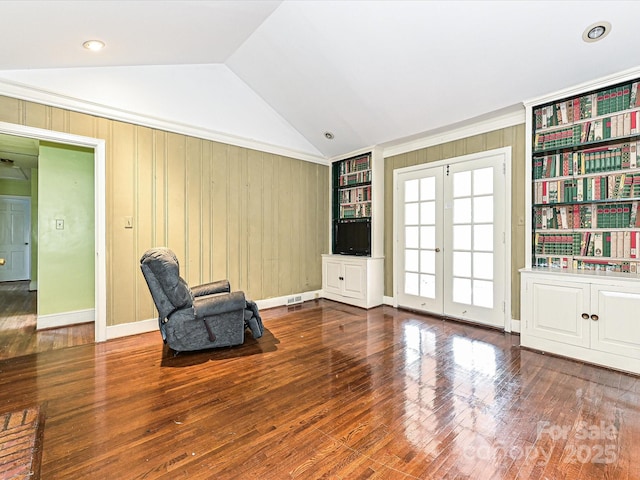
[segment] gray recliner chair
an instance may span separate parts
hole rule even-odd
[[[243,291],[231,292],[229,281],[222,280],[190,288],[180,276],[178,259],[172,250],[163,247],[149,249],[140,259],[141,269],[159,314],[159,328],[165,343],[176,352],[198,350],[243,344],[245,329],[249,327],[255,339],[263,335],[263,327],[257,306],[254,302],[246,300]]]

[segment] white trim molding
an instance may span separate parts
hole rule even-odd
[[[150,319],[127,323],[109,326],[106,329],[106,334],[107,340],[134,335],[156,331],[159,331],[158,318]]]
[[[268,143],[219,132],[183,123],[168,120],[125,110],[52,92],[16,82],[0,79],[0,94],[19,99],[44,104],[50,106],[124,122],[227,144],[324,165],[329,165],[329,161],[325,157],[289,149]]]
[[[55,328],[92,322],[95,320],[95,308],[75,311],[58,313],[54,314],[40,315],[37,316],[37,323],[36,330]]]
[[[305,301],[314,300],[322,297],[322,290],[314,290],[316,291],[311,291],[266,299],[256,301],[257,306],[261,309],[265,309],[289,305],[295,305],[289,302],[290,298],[295,298],[295,303],[300,303]]]
[[[465,123],[458,126],[451,125],[430,133],[426,133],[400,143],[392,142],[383,145],[385,158],[406,153],[441,144],[486,133],[497,130],[525,123],[525,110],[522,105],[518,105],[501,112],[493,112],[487,115]]]
[[[108,340],[133,335],[158,331],[158,318],[153,318],[129,323],[110,326],[106,327],[106,337]],[[321,291],[318,290],[295,294],[256,301],[259,309],[264,310],[271,308],[289,305],[293,306],[288,302],[292,297],[296,298],[296,303],[317,299],[321,297]]]
[[[106,327],[106,201],[106,153],[104,140],[37,128],[3,122],[0,122],[0,133],[71,145],[87,147],[94,150],[95,227],[95,292],[95,342],[101,342],[107,340]]]
[[[521,331],[521,321],[519,320],[511,319],[511,333],[518,333],[518,335]]]

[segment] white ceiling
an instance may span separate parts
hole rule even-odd
[[[83,102],[220,134],[221,138],[249,140],[309,157],[330,158],[373,145],[393,144],[496,112],[522,108],[522,101],[621,71],[640,66],[636,49],[640,42],[640,1],[294,1],[1,1],[0,5],[0,90],[18,84],[68,100]],[[586,26],[604,19],[612,24],[611,34],[598,43],[585,43],[581,36]],[[82,42],[96,37],[108,45],[98,54],[83,50]],[[324,137],[325,130],[336,134],[331,142]]]

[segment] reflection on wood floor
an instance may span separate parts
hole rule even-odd
[[[0,282],[0,359],[6,359],[28,354],[90,343],[94,343],[94,324],[90,323],[59,328],[36,331],[37,292],[28,290],[29,281],[19,281],[15,282]]]
[[[321,299],[293,307],[280,307],[263,311],[266,334],[256,342],[249,334],[243,346],[173,356],[155,332],[0,361],[0,405],[6,411],[37,403],[46,405],[42,479],[116,478],[121,479],[349,479],[638,479],[640,475],[640,377],[520,349],[518,336],[382,306],[368,311]]]

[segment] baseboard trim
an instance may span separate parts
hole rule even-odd
[[[154,318],[135,322],[110,326],[107,326],[107,340],[150,332],[159,330],[158,323],[158,319]]]
[[[37,281],[35,281],[31,280],[29,286],[29,291],[37,291],[38,287],[38,285]]]
[[[394,306],[394,297],[390,296],[383,296],[383,304],[386,305],[390,306]]]
[[[53,328],[57,328],[67,326],[91,322],[95,322],[95,309],[85,309],[87,310],[82,310],[52,314],[42,315],[37,315],[37,320],[36,329],[39,330]]]
[[[107,340],[150,332],[154,331],[158,331],[158,320],[156,318],[116,325],[107,326]],[[256,302],[260,310],[289,305],[289,300],[293,297],[301,297],[300,301],[295,303],[300,303],[304,301],[313,300],[321,297],[319,290],[299,293],[268,299],[258,300]]]
[[[269,298],[270,299],[257,300],[256,303],[260,309],[265,309],[283,306],[292,305],[306,301],[317,299],[322,297],[322,290],[316,290],[301,293],[297,293],[279,297]],[[290,304],[289,300],[300,296],[300,300]]]
[[[514,333],[521,333],[521,321],[519,320],[511,319],[511,332]]]

